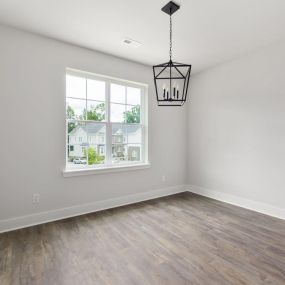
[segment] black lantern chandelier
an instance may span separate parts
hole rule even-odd
[[[164,6],[161,10],[166,13],[170,16],[170,47],[169,52],[170,60],[165,63],[153,66],[154,81],[155,85],[157,100],[159,106],[182,106],[186,101],[189,82],[191,70],[191,65],[181,63],[173,62],[172,59],[172,14],[176,12],[180,7],[180,6],[175,3],[171,1]]]

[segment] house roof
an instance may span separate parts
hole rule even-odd
[[[101,132],[105,132],[105,125],[100,124],[96,124],[92,123],[91,124],[87,124],[85,128],[86,131],[90,134],[95,134]]]
[[[91,123],[92,124],[80,125],[76,126],[69,134],[70,135],[75,134],[80,128],[84,131],[86,132],[86,131],[90,134],[96,134],[102,132],[104,132],[105,125],[101,124]],[[127,132],[130,133],[128,134],[137,132],[141,127],[138,125],[128,125],[127,128]],[[120,125],[114,125],[112,126],[113,134],[121,133],[120,132],[120,131],[122,128],[122,126]]]
[[[134,133],[138,131],[141,127],[138,125],[127,125],[127,132],[130,133]],[[112,128],[113,134],[115,134],[121,131],[119,130],[122,130],[122,126],[118,125],[113,125]]]
[[[101,124],[79,124],[81,125],[77,125],[69,134],[69,135],[73,135],[73,134],[77,133],[78,130],[81,129],[86,132],[88,131],[88,133],[92,133],[94,134],[100,132],[102,129],[102,132],[104,127],[105,129],[105,126]]]

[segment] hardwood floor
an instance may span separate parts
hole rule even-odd
[[[285,221],[274,218],[190,193],[181,194],[59,221],[6,233],[0,235],[0,285],[34,284],[71,285],[106,284],[110,285],[149,284],[177,285],[184,284],[285,284]]]

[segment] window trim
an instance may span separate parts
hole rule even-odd
[[[132,164],[124,165],[123,164],[111,166],[99,167],[96,169],[92,168],[80,169],[67,169],[63,170],[63,176],[66,177],[83,176],[90,175],[103,174],[110,173],[125,172],[141,170],[145,169],[149,169],[152,165],[149,163],[145,163],[135,164],[135,162],[132,166]]]
[[[66,68],[65,73],[65,79],[66,75],[81,76],[90,79],[102,81],[106,83],[105,95],[106,101],[105,121],[95,123],[101,123],[106,125],[106,160],[111,162],[112,158],[112,125],[118,124],[119,125],[126,126],[130,124],[123,122],[124,123],[116,122],[112,123],[110,120],[110,89],[111,83],[122,85],[129,87],[141,88],[141,121],[139,125],[142,126],[141,160],[142,161],[129,161],[116,164],[109,163],[109,164],[85,166],[84,168],[68,168],[68,126],[66,117],[65,119],[65,126],[66,124],[65,133],[66,138],[65,141],[65,167],[63,171],[63,176],[65,177],[87,175],[122,171],[126,171],[143,169],[151,167],[150,166],[148,155],[148,84],[136,82],[104,75],[96,74],[71,68]],[[65,82],[65,102],[66,100],[66,80]]]

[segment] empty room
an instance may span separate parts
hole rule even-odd
[[[0,285],[257,285],[262,284],[285,285],[285,0],[279,0],[80,0],[0,0]]]

